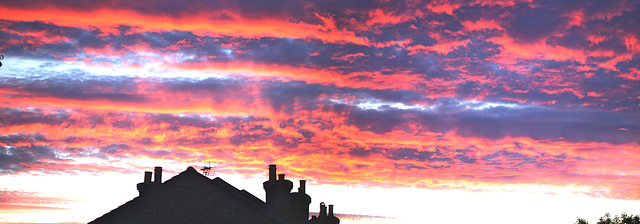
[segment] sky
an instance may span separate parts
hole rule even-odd
[[[274,164],[293,181],[306,178],[312,200],[311,211],[318,211],[319,202],[333,204],[343,223],[573,223],[579,216],[593,223],[606,212],[640,214],[640,1],[561,1],[515,0],[423,1],[417,0],[371,1],[147,0],[127,1],[23,0],[0,2],[0,54],[4,55],[0,69],[0,223],[87,223],[138,195],[134,185],[143,181],[143,172],[162,165],[164,181],[191,166],[198,168],[211,162],[217,176],[264,199],[261,183],[266,180],[268,164]]]

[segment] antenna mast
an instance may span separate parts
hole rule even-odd
[[[208,166],[204,166],[201,170],[205,176],[211,176],[209,175],[214,176],[215,174],[215,165],[212,167],[209,161],[208,163],[209,164]]]

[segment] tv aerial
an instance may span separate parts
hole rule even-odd
[[[209,161],[208,165],[209,164],[208,166],[204,166],[201,170],[205,176],[214,176],[215,174],[215,165],[212,167]]]

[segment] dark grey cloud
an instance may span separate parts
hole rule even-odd
[[[431,162],[438,161],[451,161],[451,158],[447,158],[439,149],[434,152],[428,151],[419,151],[414,148],[398,148],[390,149],[376,148],[372,148],[372,150],[379,151],[384,151],[385,156],[390,159],[395,160],[416,160],[421,162],[425,162],[427,161]]]
[[[264,141],[269,139],[268,136],[263,135],[259,134],[238,134],[229,138],[229,142],[234,145],[240,145],[242,144],[255,142]]]
[[[40,167],[35,167],[37,169],[47,169],[42,165],[49,161],[58,161],[63,160],[54,153],[54,149],[47,146],[40,146],[36,145],[16,147],[12,146],[8,146],[0,146],[0,173],[5,174],[34,169],[34,168],[30,166],[40,165]]]
[[[394,147],[376,146],[374,143],[373,146],[367,149],[360,147],[354,147],[350,148],[348,153],[350,156],[367,158],[373,155],[381,155],[389,159],[396,161],[402,161],[406,160],[420,162],[424,163],[437,162],[449,162],[453,164],[454,160],[443,152],[449,150],[441,147],[437,147],[435,151],[425,151],[419,150],[415,148],[411,148],[401,147],[403,148]]]
[[[242,80],[236,79],[207,78],[203,80],[189,80],[177,79],[163,80],[162,84],[171,92],[190,93],[196,96],[211,98],[214,102],[222,102],[228,99],[240,99],[246,101],[248,104],[252,100],[248,97],[247,93],[252,91],[253,87],[251,82],[247,83]]]
[[[122,154],[122,153],[131,149],[132,149],[129,145],[125,144],[109,144],[111,145],[104,146],[99,148],[100,152],[107,155],[117,155]]]
[[[165,123],[170,124],[169,130],[178,131],[182,127],[195,127],[213,129],[217,128],[222,126],[226,119],[222,118],[218,118],[214,121],[212,118],[200,115],[194,114],[185,114],[180,116],[172,114],[165,114],[147,113],[144,118],[146,120],[151,124],[160,124]]]
[[[404,113],[399,110],[392,109],[380,111],[372,109],[364,110],[354,109],[349,115],[351,124],[357,127],[362,130],[371,131],[378,134],[383,134],[391,131],[398,126],[406,124],[410,120],[409,116],[413,114]]]
[[[509,136],[518,137],[530,137],[537,140],[552,139],[563,139],[573,142],[606,142],[614,144],[631,143],[639,143],[638,132],[621,131],[620,127],[632,130],[640,130],[640,121],[636,117],[623,113],[617,113],[582,111],[563,111],[538,108],[539,109],[529,108],[525,110],[511,109],[504,107],[496,107],[475,113],[468,113],[457,115],[455,126],[459,135],[481,137],[493,139],[498,139]]]
[[[304,82],[293,81],[291,82],[267,82],[261,90],[261,94],[263,98],[268,100],[272,107],[277,112],[283,112],[291,114],[300,109],[307,110],[312,110],[315,108],[320,96],[324,94],[331,94],[336,91],[331,86],[327,86],[316,84],[307,84]]]
[[[515,10],[519,13],[513,13],[514,18],[510,21],[508,26],[505,27],[509,35],[522,42],[528,43],[537,41],[547,37],[559,29],[560,26],[566,23],[567,18],[563,16],[563,12],[565,12],[551,4],[549,5],[545,5],[540,7],[525,5],[521,5]]]
[[[51,125],[59,125],[66,121],[71,116],[64,111],[58,111],[54,113],[46,114],[37,109],[31,110],[28,109],[26,110],[11,108],[3,107],[5,108],[0,108],[0,126],[6,127],[9,126],[32,124],[39,123]]]
[[[301,130],[298,130],[298,133],[302,134],[306,139],[311,138],[315,136],[316,134],[314,132],[307,130],[303,129],[299,129]]]
[[[364,110],[353,108],[349,114],[349,122],[361,130],[382,134],[390,132],[394,129],[413,124],[421,124],[425,131],[444,133],[456,129],[457,134],[467,137],[479,137],[491,139],[501,139],[507,137],[528,137],[539,140],[563,140],[573,142],[606,142],[614,144],[633,143],[638,143],[640,138],[636,130],[640,130],[640,120],[635,116],[622,112],[569,111],[538,107],[518,108],[510,108],[502,106],[497,106],[484,109],[461,110],[454,108],[449,108],[450,112],[442,111],[438,112],[416,111],[409,111],[391,108],[382,110]]]
[[[47,141],[46,136],[39,133],[32,134],[28,134],[20,133],[21,134],[4,135],[0,135],[0,143],[2,143],[8,145],[12,145],[16,143],[27,143],[45,142]]]
[[[180,138],[174,141],[170,141],[168,142],[172,144],[174,143],[180,145],[189,145],[193,146],[198,145],[215,145],[224,142],[224,139],[222,139],[210,136],[206,136],[202,137],[195,136],[193,137],[186,137]],[[147,143],[146,139],[144,144],[152,144],[150,141]]]
[[[72,74],[57,76],[53,75],[43,79],[14,78],[10,78],[0,81],[0,89],[8,89],[22,93],[25,95],[13,95],[24,97],[50,97],[62,99],[69,99],[85,101],[100,101],[105,100],[115,102],[122,102],[135,103],[147,102],[150,100],[145,96],[137,93],[138,89],[134,79],[129,77],[92,77],[84,71],[75,70],[71,70]]]

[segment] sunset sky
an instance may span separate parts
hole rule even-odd
[[[572,223],[580,216],[594,223],[604,212],[640,214],[640,1],[590,1],[485,0],[424,2],[417,0],[383,1],[281,1],[243,0],[219,1],[20,0],[0,2],[0,54],[5,56],[0,69],[0,223],[87,223],[138,195],[135,185],[143,180],[143,173],[157,166],[165,167],[164,181],[193,165],[197,169],[210,162],[216,169],[215,176],[265,199],[261,183],[267,178],[267,164],[275,164],[290,180],[307,179],[312,211],[318,211],[319,202],[333,204],[343,223]]]

